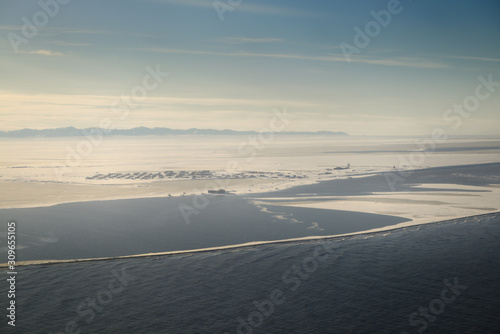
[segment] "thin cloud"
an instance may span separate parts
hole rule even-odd
[[[288,59],[307,60],[329,62],[348,62],[343,55],[321,56],[314,56],[291,54],[276,54],[240,52],[225,52],[203,51],[198,50],[149,48],[143,50],[147,51],[161,53],[187,54],[200,55],[207,55],[231,57],[251,57],[274,58]],[[360,57],[353,57],[350,62],[376,65],[406,67],[432,69],[440,69],[449,68],[450,66],[445,64],[414,58],[405,57],[384,59],[379,59]]]
[[[488,62],[500,62],[500,59],[494,58],[477,57],[467,56],[448,56],[448,58],[459,59],[468,60],[472,60]]]
[[[262,5],[252,4],[247,1],[242,3],[238,8],[238,10],[259,14],[275,15],[294,16],[302,16],[300,17],[309,16],[314,16],[316,13],[309,12],[288,7],[276,6]]]
[[[99,30],[79,29],[63,27],[47,27],[49,28],[44,28],[44,31],[58,33],[80,34],[112,34],[113,32],[111,31]]]
[[[60,41],[52,41],[52,44],[63,46],[91,46],[94,44],[82,43],[76,43]]]
[[[0,25],[0,30],[5,31],[10,31],[21,30],[21,26],[9,25]]]
[[[45,105],[66,107],[71,106],[99,108],[110,108],[112,102],[121,97],[114,95],[87,95],[65,94],[44,94],[40,95],[34,94],[25,94],[13,93],[6,91],[0,91],[0,98],[4,103],[0,105],[0,109],[10,106],[17,106],[21,105],[33,107]],[[200,98],[191,96],[187,97],[167,97],[149,96],[140,105],[148,105],[165,106],[170,105],[205,106],[232,107],[230,106],[247,107],[262,107],[276,105],[286,105],[292,107],[309,107],[322,106],[316,102],[300,100],[259,99],[217,98],[219,97],[205,98]]]
[[[241,126],[241,119],[251,119],[250,123],[246,122],[245,126],[252,126],[256,128],[269,121],[269,115],[274,107],[306,108],[319,105],[316,101],[305,101],[289,99],[284,100],[276,99],[259,99],[217,98],[148,96],[140,105],[140,112],[131,112],[128,120],[121,120],[112,112],[112,104],[122,98],[118,95],[87,95],[65,94],[26,94],[4,91],[0,91],[0,124],[5,124],[3,130],[15,128],[38,128],[42,122],[47,122],[52,127],[80,124],[84,127],[96,126],[103,117],[109,117],[117,127],[130,127],[142,125],[146,121],[157,126],[199,127],[208,126],[207,121],[211,122],[209,127],[222,126],[229,128]]]
[[[79,29],[64,27],[44,27],[39,29],[39,34],[44,35],[67,34],[112,34],[115,33],[111,31],[95,30],[83,29]],[[0,25],[0,30],[9,31],[17,31],[22,32],[22,25]]]
[[[290,16],[310,16],[314,14],[303,10],[298,10],[293,8],[280,6],[260,5],[251,3],[243,1],[238,5],[230,6],[235,10],[243,12],[249,12],[259,14],[285,15]],[[173,5],[177,5],[201,8],[210,9],[214,10],[214,6],[213,1],[209,0],[138,0],[141,1],[154,2]]]
[[[118,35],[116,34],[145,38],[163,39],[167,37],[164,35],[155,35],[132,32],[122,31],[100,30],[83,29],[66,27],[43,27],[39,29],[38,34],[42,36],[53,36],[53,38],[58,40],[51,41],[51,43],[64,46],[91,46],[95,44],[68,42],[59,40],[65,38],[60,35]],[[17,34],[22,34],[22,25],[17,26],[13,25],[0,25],[0,31],[11,31],[19,33]]]
[[[213,6],[212,1],[200,0],[146,0],[144,1],[151,2],[163,3],[165,4],[180,5],[193,7],[208,8],[213,8]]]
[[[64,55],[63,53],[59,52],[41,49],[40,50],[32,51],[21,51],[18,53],[26,54],[30,54],[46,56],[55,56],[59,57]]]
[[[283,39],[275,38],[258,38],[238,37],[227,37],[223,39],[222,38],[222,42],[230,44],[237,44],[258,43],[277,43],[285,41]]]

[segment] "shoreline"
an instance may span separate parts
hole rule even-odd
[[[497,173],[499,163],[486,163],[415,169],[418,173],[397,191],[387,192],[387,171],[319,180],[310,178],[293,182],[281,182],[274,178],[270,188],[268,184],[263,185],[265,192],[254,188],[252,193],[232,191],[238,182],[233,182],[225,200],[209,210],[204,222],[199,227],[192,242],[178,241],[169,232],[161,210],[178,207],[182,202],[193,205],[201,192],[169,197],[158,193],[135,197],[122,195],[122,199],[103,199],[97,198],[26,208],[28,212],[20,211],[11,218],[22,217],[37,232],[32,236],[44,243],[52,243],[65,233],[71,237],[62,238],[68,248],[74,249],[73,254],[67,254],[65,259],[56,259],[55,248],[48,247],[44,254],[29,255],[31,251],[26,251],[27,260],[18,262],[17,265],[57,264],[172,255],[226,250],[265,245],[333,239],[378,233],[383,233],[405,228],[499,214],[500,180]],[[109,221],[96,219],[89,221],[81,220],[82,225],[69,226],[61,221],[37,217],[28,210],[70,204],[79,204],[54,210],[66,210],[67,214],[84,213],[90,207],[107,215],[110,209],[123,215]],[[120,232],[125,241],[131,238],[130,231],[135,230],[135,221],[126,214],[136,214],[135,209],[122,211],[123,206],[143,210],[145,203],[152,199],[156,211],[150,229],[141,234],[141,247],[122,247],[113,236]],[[225,207],[229,202],[243,212],[249,212],[259,219],[242,225],[235,224],[234,210],[218,222],[219,226],[212,224],[220,209]],[[116,252],[108,245],[93,252],[86,252],[85,240],[95,240],[96,233],[92,226],[115,242]],[[278,230],[269,229],[270,234],[262,233],[262,223],[284,221],[292,224],[305,223],[299,230],[292,226]],[[210,226],[224,229],[223,238],[206,241],[198,238],[200,233],[210,233]],[[180,237],[193,229],[184,228],[177,231],[175,225],[171,225]],[[182,211],[168,211],[176,216],[174,222],[179,222]],[[43,232],[43,225],[55,229],[61,232]],[[75,231],[81,231],[87,239],[75,238]],[[314,218],[300,209],[315,210]],[[397,205],[398,210],[387,211],[389,207]],[[379,215],[372,218],[362,216],[365,214]],[[197,185],[205,184],[208,180],[199,180]],[[250,189],[244,179],[241,186]],[[113,221],[119,221],[120,225],[113,226]],[[164,246],[165,240],[169,240],[169,247]],[[65,193],[56,195],[62,198],[66,197]],[[245,231],[245,237],[237,236]],[[485,185],[494,185],[489,190]],[[313,231],[307,232],[312,228],[322,232]],[[435,201],[433,195],[440,197]]]
[[[500,166],[500,162],[484,163],[414,168],[415,169],[362,172],[350,175],[339,175],[335,177],[322,178],[314,177],[292,180],[284,178],[262,179],[210,179],[171,181],[160,181],[145,183],[107,184],[75,183],[62,183],[47,181],[22,181],[0,180],[0,185],[4,185],[5,193],[10,193],[8,186],[23,187],[28,187],[30,192],[37,186],[60,187],[76,187],[80,191],[85,189],[92,191],[79,198],[62,199],[55,199],[27,204],[13,204],[8,206],[7,202],[0,203],[0,210],[49,207],[63,204],[134,199],[151,198],[170,198],[192,196],[204,194],[198,191],[208,184],[224,180],[230,180],[228,194],[241,195],[251,195],[271,193],[281,190],[335,180],[350,178],[358,178],[395,173],[407,173],[411,174],[418,171],[439,170],[447,169],[485,166]],[[128,195],[114,194],[103,194],[100,199],[98,192],[104,189],[114,191],[130,191]],[[160,187],[171,185],[179,188],[164,189]],[[257,189],[258,186],[267,186],[269,189]],[[48,195],[41,193],[40,197]],[[99,198],[90,198],[91,195]]]
[[[55,190],[65,192],[68,187],[74,192],[85,191],[89,192],[80,197],[76,197],[68,199],[56,198],[48,200],[24,204],[16,202],[9,206],[6,201],[0,204],[0,210],[19,209],[50,207],[65,204],[121,200],[155,198],[171,198],[192,196],[202,194],[196,191],[201,191],[207,184],[214,183],[221,180],[230,180],[228,194],[240,195],[250,193],[243,191],[243,188],[255,188],[255,193],[260,192],[254,187],[263,186],[267,186],[271,188],[265,193],[276,191],[275,187],[280,190],[294,186],[312,184],[317,180],[307,180],[311,182],[292,181],[276,178],[278,179],[268,179],[257,181],[250,179],[220,179],[169,181],[160,181],[148,183],[112,184],[57,183],[48,181],[0,181],[0,185],[4,185],[5,193],[9,193],[7,187],[22,187],[27,189],[21,191],[29,191],[38,186],[60,188]],[[129,192],[129,194],[107,193],[107,191],[122,192]],[[47,195],[42,192],[39,196]],[[167,188],[169,185],[174,188]]]
[[[265,241],[257,241],[231,245],[196,249],[173,251],[150,253],[128,255],[113,257],[90,258],[80,259],[54,260],[37,260],[16,262],[16,267],[26,266],[43,265],[69,264],[74,263],[82,263],[100,261],[107,261],[140,258],[158,257],[165,256],[188,254],[203,253],[235,249],[241,249],[258,246],[282,244],[290,244],[304,242],[308,242],[346,237],[375,234],[400,230],[409,227],[414,227],[432,224],[437,224],[450,223],[466,219],[472,219],[481,217],[494,216],[500,214],[500,210],[488,213],[469,216],[458,217],[441,221],[423,222],[406,222],[384,227],[368,230],[349,233],[324,236],[312,236],[279,240]],[[6,263],[0,263],[0,268],[4,268],[8,267]]]

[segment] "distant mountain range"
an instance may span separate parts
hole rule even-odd
[[[193,128],[183,130],[157,127],[153,128],[143,127],[138,127],[130,129],[115,129],[107,131],[99,128],[91,128],[79,129],[72,127],[64,127],[66,128],[44,129],[26,129],[10,131],[0,131],[0,137],[12,137],[16,138],[39,137],[70,137],[102,134],[105,136],[135,136],[166,135],[255,135],[259,133],[258,131],[240,131],[230,130],[200,129]],[[276,134],[287,135],[324,135],[345,136],[349,134],[342,132],[319,131],[315,132],[276,132]]]

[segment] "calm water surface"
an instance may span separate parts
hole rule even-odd
[[[16,328],[7,327],[5,318],[0,325],[1,333],[316,333],[500,333],[500,283],[500,213],[487,216],[429,225],[390,232],[317,242],[261,246],[231,251],[220,251],[199,254],[70,264],[19,267],[16,293],[17,323]],[[1,295],[7,294],[3,283]]]

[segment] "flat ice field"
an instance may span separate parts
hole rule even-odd
[[[80,137],[62,138],[0,139],[0,208],[13,208],[43,206],[71,202],[200,194],[212,188],[223,188],[234,193],[250,193],[272,191],[327,180],[366,175],[385,171],[398,172],[423,168],[500,162],[500,139],[448,139],[445,143],[434,146],[427,138],[324,136],[292,136],[276,135],[265,142],[254,136],[191,136],[107,137],[97,146]],[[346,167],[349,163],[350,169],[337,169]]]
[[[455,139],[434,147],[422,147],[414,139],[384,138],[277,136],[269,143],[256,143],[246,136],[229,137],[177,137],[107,138],[84,157],[67,156],[72,148],[78,147],[78,139],[2,140],[2,161],[0,165],[1,206],[0,217],[3,226],[10,220],[16,220],[18,225],[18,261],[85,259],[216,248],[298,239],[322,238],[357,233],[365,233],[500,211],[500,141],[492,139]],[[225,194],[208,194],[213,189],[225,189]],[[0,238],[6,239],[3,227]]]

